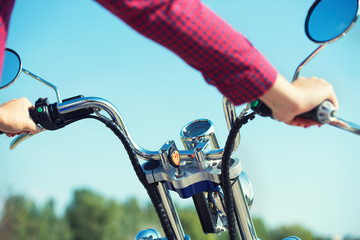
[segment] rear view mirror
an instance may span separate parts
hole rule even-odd
[[[316,43],[320,44],[297,68],[294,74],[292,81],[297,79],[302,68],[317,54],[328,44],[337,40],[346,34],[355,23],[359,15],[359,0],[316,0],[309,10],[305,22],[305,32],[309,39]]]
[[[7,48],[5,51],[4,62],[1,79],[0,82],[0,89],[6,88],[7,87],[11,85],[19,76],[22,69],[21,62],[19,55],[14,51],[10,49]]]
[[[312,6],[309,11],[306,19],[305,26],[306,35],[314,42],[322,44],[332,42],[336,40],[345,35],[350,29],[358,18],[359,10],[359,0],[317,0]]]

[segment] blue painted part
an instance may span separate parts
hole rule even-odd
[[[290,236],[292,237],[288,237],[282,240],[301,240],[301,239],[295,236]]]
[[[218,190],[218,184],[211,181],[202,181],[193,184],[185,188],[180,189],[176,189],[171,182],[166,182],[167,188],[178,193],[181,198],[188,198],[196,194],[197,193],[205,191],[214,191]]]

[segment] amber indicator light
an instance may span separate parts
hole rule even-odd
[[[174,151],[171,155],[171,159],[174,166],[175,165],[177,168],[180,164],[180,156],[178,151]]]

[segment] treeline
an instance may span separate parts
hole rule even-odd
[[[16,195],[8,198],[3,208],[3,212],[0,223],[0,239],[3,240],[114,240],[132,240],[140,230],[147,228],[154,228],[161,230],[160,224],[153,208],[150,204],[146,205],[139,204],[137,200],[133,198],[121,203],[111,200],[106,199],[100,195],[88,190],[78,190],[74,192],[72,201],[66,209],[64,216],[58,216],[55,212],[55,204],[53,200],[48,201],[45,205],[40,207],[33,201],[23,196]],[[255,217],[254,222],[258,237],[265,240],[280,240],[288,236],[296,235],[304,240],[321,240],[327,238],[316,237],[308,230],[298,225],[286,226],[274,229],[269,229],[261,219]],[[185,231],[194,240],[223,240],[228,239],[226,232],[219,236],[213,235],[203,235],[200,223],[193,208],[187,207],[185,208],[178,208],[180,217]],[[353,240],[360,240],[360,238],[350,238]]]

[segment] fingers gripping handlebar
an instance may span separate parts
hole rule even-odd
[[[61,128],[65,126],[63,117],[61,116],[57,110],[57,103],[51,104],[49,102],[47,98],[41,98],[36,101],[35,106],[34,108],[29,109],[29,113],[31,117],[32,120],[37,124],[41,124],[42,127],[48,130],[55,130]],[[5,132],[0,132],[1,135]]]
[[[309,119],[310,119],[321,124],[325,124],[333,121],[336,120],[337,116],[337,111],[333,104],[328,100],[325,100],[318,106],[312,110],[302,114],[298,116]],[[272,110],[263,102],[259,100],[258,100],[251,102],[251,107],[253,111],[254,111],[261,116],[266,117],[272,117]]]
[[[56,130],[61,128],[73,122],[77,119],[94,113],[94,110],[91,108],[85,108],[70,112],[70,113],[61,114],[58,107],[58,103],[50,104],[47,98],[41,98],[36,101],[34,108],[30,110],[30,115],[34,122],[41,125],[44,128],[48,130]],[[84,96],[77,96],[72,98],[63,100],[63,102],[72,101],[70,100],[82,98]]]
[[[92,114],[95,111],[91,108],[84,108],[69,112],[70,113],[59,113],[58,102],[50,104],[49,100],[46,98],[39,98],[35,103],[35,108],[29,109],[29,113],[32,119],[36,124],[40,124],[44,129],[49,130],[56,130],[61,128],[75,121],[79,118]],[[75,99],[84,98],[80,95],[75,97],[63,100],[63,102],[70,101]]]
[[[56,130],[62,128],[67,125],[83,117],[94,113],[94,110],[91,108],[84,108],[64,114],[59,113],[58,103],[54,103],[50,104],[48,98],[39,98],[35,103],[35,107],[29,110],[29,114],[34,122],[41,125],[41,132],[48,130]],[[19,136],[12,141],[10,145],[10,149],[12,150],[19,144],[33,135],[24,133]],[[63,102],[70,101],[74,99],[78,99],[84,96],[77,96],[75,97],[63,100]]]

